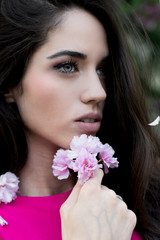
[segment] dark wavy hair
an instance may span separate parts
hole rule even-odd
[[[23,167],[27,157],[27,144],[23,122],[19,113],[16,103],[8,103],[5,98],[5,94],[12,88],[20,83],[28,63],[33,54],[40,46],[44,44],[47,38],[48,31],[54,29],[59,26],[65,12],[73,8],[79,7],[93,14],[103,25],[107,34],[110,57],[109,66],[107,70],[107,98],[104,111],[104,117],[101,129],[98,134],[102,141],[107,142],[113,146],[120,163],[120,167],[108,175],[104,177],[103,184],[113,189],[122,196],[127,205],[136,213],[138,219],[136,229],[145,240],[156,240],[160,239],[160,194],[159,163],[160,148],[157,138],[148,125],[149,119],[144,100],[144,96],[134,60],[128,46],[127,36],[124,30],[126,26],[133,31],[132,26],[113,0],[8,0],[0,0],[0,151],[1,157],[0,174],[10,171],[18,174]]]

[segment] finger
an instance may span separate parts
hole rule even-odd
[[[90,178],[84,185],[80,184],[78,180],[72,191],[70,195],[66,201],[65,203],[68,204],[75,204],[77,202],[79,195],[79,194],[81,190],[84,186],[85,184],[85,186],[89,185],[93,183],[94,187],[96,185],[101,185],[102,179],[104,175],[104,174],[103,170],[99,169],[95,171],[94,177]]]
[[[102,180],[104,175],[104,173],[102,169],[97,169],[99,170],[96,170],[93,177],[88,180],[85,184],[86,185],[88,185],[89,183],[89,185],[93,183],[95,185],[101,185]]]
[[[73,189],[71,193],[66,201],[67,204],[75,204],[77,201],[79,195],[80,189],[81,191],[82,186],[79,182],[78,180],[77,182]]]

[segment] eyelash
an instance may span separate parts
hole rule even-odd
[[[60,73],[65,74],[72,74],[79,71],[78,68],[78,63],[75,61],[71,60],[69,61],[63,62],[58,64],[54,66],[54,69],[58,70]],[[66,71],[68,70],[64,68],[67,66],[70,66],[71,67],[70,71],[68,68],[69,71]]]

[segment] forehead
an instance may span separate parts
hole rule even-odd
[[[88,56],[90,56],[93,60],[97,60],[106,56],[109,55],[108,47],[107,42],[107,36],[103,26],[96,17],[84,10],[77,8],[64,12],[61,20],[55,29],[49,31],[46,42],[32,55],[33,59],[35,55],[38,55],[37,58],[44,58],[56,53],[58,51],[63,51],[67,50],[76,51],[83,53]]]
[[[57,46],[58,45],[65,45],[71,47],[72,44],[79,48],[81,44],[86,45],[86,48],[89,43],[92,47],[92,42],[94,43],[96,42],[102,45],[107,45],[107,38],[106,33],[104,28],[98,19],[94,16],[88,12],[82,9],[76,8],[63,13],[62,19],[57,27],[54,31],[50,31],[48,34],[48,41],[46,42],[55,42]]]

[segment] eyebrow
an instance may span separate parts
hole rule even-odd
[[[63,56],[69,56],[82,59],[86,59],[87,57],[88,56],[84,54],[79,52],[67,50],[63,50],[65,51],[61,51],[56,53],[52,55],[47,57],[47,59],[51,59]]]

